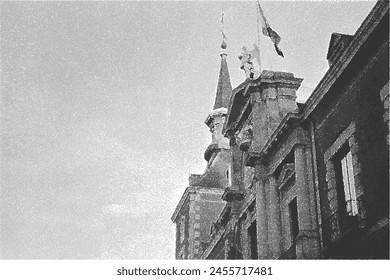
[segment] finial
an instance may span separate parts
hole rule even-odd
[[[221,44],[221,48],[225,50],[227,47],[227,45],[224,39],[223,42]]]

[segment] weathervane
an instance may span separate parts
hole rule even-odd
[[[222,10],[221,17],[221,25],[220,30],[223,38],[222,38],[223,40],[221,44],[221,48],[225,50],[227,48],[227,44],[226,42],[227,38],[224,31],[224,13]]]

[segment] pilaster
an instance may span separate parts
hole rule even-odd
[[[298,259],[315,259],[319,257],[320,250],[319,237],[316,227],[312,221],[311,215],[315,215],[315,213],[311,213],[311,205],[309,187],[311,185],[308,181],[306,159],[306,146],[302,144],[299,144],[294,147],[295,163],[296,184],[297,190],[297,197],[299,224],[299,233],[296,239],[296,254]]]
[[[267,216],[267,208],[266,193],[265,193],[267,185],[267,168],[262,165],[256,166],[256,177],[255,181],[256,191],[256,209],[257,231],[258,259],[268,259],[268,239]]]
[[[270,251],[270,257],[273,259],[277,259],[280,255],[282,251],[281,221],[280,209],[279,192],[277,182],[274,176],[269,176],[269,197],[268,212],[270,217],[269,220]]]

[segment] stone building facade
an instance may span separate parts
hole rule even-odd
[[[220,174],[222,179],[225,168],[229,173],[228,180],[219,187],[219,211],[212,214],[215,220],[204,220],[204,226],[209,228],[209,236],[203,240],[195,258],[211,259],[389,259],[389,24],[389,1],[378,1],[354,35],[332,34],[327,55],[329,69],[306,102],[302,104],[296,103],[296,92],[303,80],[290,73],[264,70],[257,79],[248,79],[233,90],[227,108],[226,115],[222,117],[223,127],[218,139],[228,138],[230,143],[223,148],[227,157]]]

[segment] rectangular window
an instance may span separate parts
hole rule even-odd
[[[356,192],[353,169],[352,154],[350,150],[348,145],[341,149],[339,156],[335,160],[335,169],[336,179],[338,187],[339,192],[342,192],[339,196],[340,201],[343,201],[343,208],[350,216],[354,216],[358,214],[358,208]]]
[[[258,259],[257,244],[257,230],[256,221],[254,221],[250,226],[248,229],[248,233],[250,249],[250,258],[253,259]]]
[[[291,227],[291,233],[293,241],[294,243],[295,241],[295,239],[299,233],[298,213],[297,206],[297,198],[295,197],[289,204],[290,219]]]

